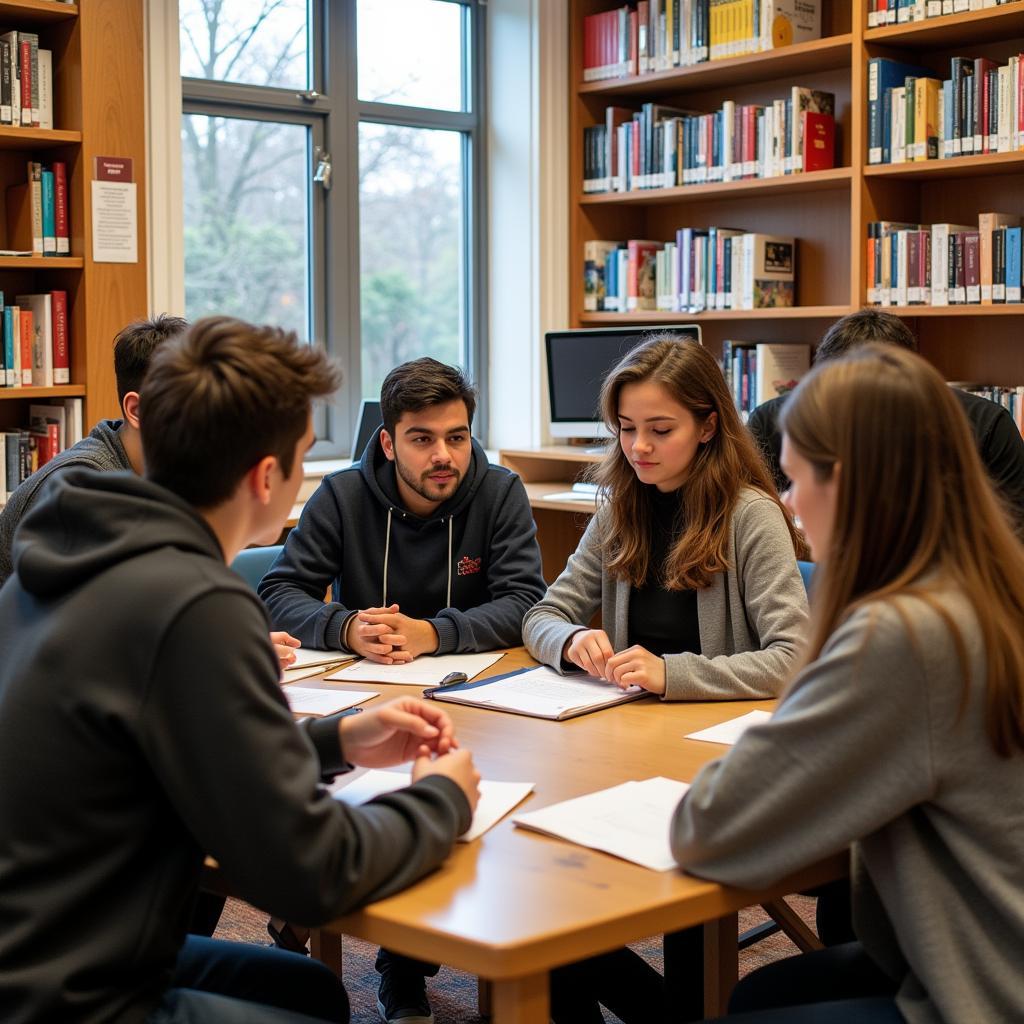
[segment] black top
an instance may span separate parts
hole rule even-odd
[[[628,634],[631,644],[640,645],[657,656],[684,652],[701,653],[696,590],[671,591],[664,588],[661,579],[662,569],[672,544],[679,532],[680,491],[663,493],[651,486],[650,491],[653,516],[651,557],[643,586],[631,588],[628,618]]]
[[[961,403],[969,422],[978,452],[991,479],[1002,496],[1010,504],[1018,534],[1024,532],[1024,441],[1008,411],[995,402],[954,388],[953,393]],[[781,433],[779,421],[783,404],[788,396],[781,396],[767,401],[752,411],[747,425],[760,446],[780,493],[789,487],[789,481],[780,468]]]

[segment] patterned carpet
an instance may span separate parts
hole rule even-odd
[[[378,977],[373,968],[376,948],[358,940],[345,937],[343,976],[352,1006],[352,1024],[379,1024],[375,1003]],[[484,1020],[477,1012],[477,979],[443,966],[437,977],[427,981],[436,1024],[481,1024]],[[214,937],[265,944],[269,941],[266,930],[267,915],[235,900],[228,900]],[[763,964],[796,953],[796,947],[780,932],[763,940],[740,954],[740,976]],[[633,946],[661,970],[661,939],[652,939]],[[788,901],[813,928],[814,921],[814,901],[804,897],[789,897]],[[760,907],[740,913],[740,931],[760,923],[766,919]],[[618,1018],[609,1014],[606,1019],[614,1023]]]

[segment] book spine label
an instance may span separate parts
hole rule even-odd
[[[70,384],[70,356],[67,299],[66,291],[56,290],[51,295],[53,330],[53,380],[55,385]]]

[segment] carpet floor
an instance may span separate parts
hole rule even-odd
[[[343,978],[351,1001],[352,1024],[380,1024],[375,1004],[378,978],[373,966],[377,948],[347,936],[343,946]],[[428,980],[428,989],[436,1024],[481,1024],[485,1019],[477,1013],[477,983],[475,977],[443,966],[437,977]],[[266,944],[269,940],[266,930],[267,915],[241,902],[228,899],[214,937],[230,940]],[[794,954],[799,951],[785,935],[777,933],[740,952],[739,971],[741,976],[766,963]],[[661,970],[661,938],[652,938],[633,947]],[[795,896],[787,900],[813,929],[814,923],[814,899]],[[741,932],[767,919],[759,907],[741,912],[739,924]],[[612,1014],[605,1014],[609,1022],[619,1021]]]

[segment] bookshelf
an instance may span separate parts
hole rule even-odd
[[[84,398],[83,426],[86,433],[99,418],[117,416],[118,406],[112,362],[112,339],[127,322],[147,314],[145,192],[145,132],[142,0],[91,0],[73,5],[47,0],[1,0],[0,31],[14,29],[38,32],[41,46],[53,51],[53,90],[54,130],[0,126],[0,198],[7,186],[24,181],[27,159],[62,160],[67,164],[71,246],[71,257],[0,257],[0,287],[7,298],[23,292],[66,290],[70,330],[71,384],[49,388],[0,388],[0,429],[13,429],[28,424],[28,403],[75,396]],[[130,156],[137,185],[138,262],[130,264],[96,263],[92,259],[91,183],[95,156]],[[0,201],[0,247],[6,247],[6,217]]]
[[[573,326],[700,322],[706,345],[718,356],[724,339],[815,343],[832,320],[861,307],[866,301],[867,224],[876,220],[975,223],[979,212],[993,210],[1024,215],[1024,151],[889,166],[867,164],[867,64],[872,56],[920,63],[947,78],[950,56],[989,57],[1002,61],[1024,51],[1024,1],[924,21],[867,29],[867,0],[822,0],[822,39],[765,52],[627,78],[583,82],[583,17],[621,6],[621,0],[571,0],[569,73],[570,307]],[[808,174],[621,193],[583,193],[583,130],[602,121],[605,107],[653,101],[710,112],[727,99],[760,104],[782,95],[793,84],[834,92],[836,99],[837,168]],[[747,311],[593,313],[583,311],[583,244],[586,240],[644,238],[671,241],[678,226],[716,226],[794,236],[798,239],[796,307]],[[918,337],[922,354],[947,378],[1014,386],[1024,382],[1024,349],[1019,340],[1024,321],[1024,305],[883,307],[905,319]]]

